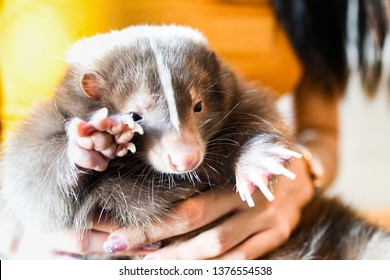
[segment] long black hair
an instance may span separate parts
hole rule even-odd
[[[333,92],[334,87],[344,89],[349,73],[347,54],[348,32],[352,32],[350,27],[355,28],[356,35],[355,46],[358,51],[358,64],[364,87],[369,94],[375,92],[382,70],[382,52],[388,27],[385,0],[272,0],[273,8],[280,23],[284,28],[303,67],[304,75],[327,89],[329,93]],[[348,17],[352,15],[356,19],[353,27],[348,21]],[[373,53],[373,59],[368,57],[367,52],[369,48]]]

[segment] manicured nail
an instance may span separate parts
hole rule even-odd
[[[113,253],[126,251],[128,249],[128,245],[126,241],[122,236],[118,235],[117,236],[113,236],[108,239],[103,245],[104,250],[109,253]]]
[[[156,242],[148,244],[142,247],[142,249],[148,251],[152,251],[160,249],[162,245],[163,244],[159,241],[160,242]]]

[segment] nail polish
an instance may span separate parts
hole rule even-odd
[[[123,237],[118,235],[119,236],[113,236],[108,239],[103,245],[104,250],[109,253],[113,253],[122,252],[126,251],[128,249],[128,245],[126,241]]]
[[[142,247],[143,250],[150,251],[154,251],[160,249],[162,245],[162,242],[158,241],[159,242],[150,243]]]

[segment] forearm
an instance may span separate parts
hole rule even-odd
[[[296,127],[296,139],[298,143],[303,145],[313,154],[313,158],[321,164],[323,172],[320,177],[321,184],[321,188],[325,188],[329,186],[336,176],[338,165],[338,150],[339,128],[339,108],[340,96],[339,92],[324,92],[327,90],[319,85],[303,78],[296,90],[295,95]]]

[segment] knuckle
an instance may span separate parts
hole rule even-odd
[[[190,230],[198,228],[201,224],[202,219],[203,221],[205,211],[203,203],[202,203],[198,200],[191,198],[179,205],[177,209],[176,210],[176,214],[183,220],[182,224],[183,228]]]
[[[131,244],[132,247],[137,247],[146,245],[152,242],[153,242],[153,237],[149,230],[145,228],[141,228],[137,229],[128,229],[122,234],[127,238],[131,237],[131,242],[128,243]]]
[[[211,237],[210,235],[209,242],[208,251],[210,255],[210,257],[212,257],[220,255],[225,252],[228,248],[228,239],[227,234],[223,231],[217,230],[219,231],[213,231],[213,233]]]
[[[268,204],[268,207],[267,205],[263,214],[264,217],[269,221],[276,221],[275,217],[278,217],[278,211],[277,207],[273,204]],[[259,218],[262,218],[260,214]]]
[[[152,238],[151,234],[147,231],[145,231],[141,234],[140,241],[142,241],[142,244],[148,244],[152,242]]]
[[[87,236],[81,236],[83,237],[75,238],[74,243],[74,247],[76,251],[75,253],[82,254],[80,255],[84,255],[90,252],[88,250],[89,241],[89,237]]]
[[[277,236],[278,239],[283,242],[287,241],[291,234],[291,229],[290,225],[286,222],[280,222],[279,226],[278,227],[276,232]]]

